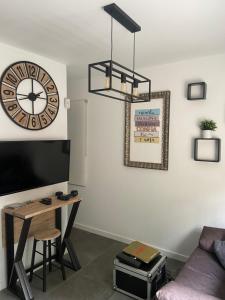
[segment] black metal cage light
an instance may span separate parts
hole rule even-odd
[[[103,7],[105,11],[111,15],[111,59],[95,63],[89,64],[88,69],[88,84],[89,92],[99,95],[111,98],[132,103],[145,102],[150,102],[151,86],[151,80],[142,75],[135,72],[135,33],[141,30],[141,27],[133,20],[122,10],[114,3]],[[134,34],[133,59],[133,68],[132,70],[118,63],[113,60],[113,19],[115,19],[128,30]],[[148,94],[148,97],[142,97],[140,92],[144,92]]]

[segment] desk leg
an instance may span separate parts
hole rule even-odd
[[[73,204],[66,229],[65,234],[63,238],[62,245],[62,254],[63,256],[66,248],[67,248],[70,258],[71,262],[64,260],[64,265],[76,271],[80,269],[81,267],[74,248],[72,243],[70,239],[70,236],[73,226],[77,213],[80,203],[80,201]]]
[[[29,231],[32,218],[23,221],[23,224],[15,257],[9,280],[8,288],[14,292],[15,294],[19,295],[21,299],[29,300],[34,299],[30,285],[27,276],[22,260],[25,247]],[[20,287],[21,285],[21,290],[18,290],[17,285],[17,279],[19,279]]]
[[[62,210],[63,209],[60,208],[56,209],[55,214],[55,220],[56,228],[60,230],[61,232],[62,230]],[[61,246],[61,242],[62,236],[58,236],[60,237],[56,238],[56,261],[59,262],[60,262],[60,252],[59,250]]]
[[[6,245],[6,250],[7,268],[7,285],[9,288],[10,276],[13,268],[14,260],[14,218],[13,216],[6,213],[5,216],[5,227]]]

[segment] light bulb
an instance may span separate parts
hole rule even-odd
[[[110,87],[110,71],[109,67],[106,67],[105,78],[105,82],[104,87],[105,89],[109,89]]]
[[[121,92],[126,93],[127,93],[127,87],[126,83],[121,83]]]
[[[135,78],[133,84],[133,94],[132,92],[133,96],[134,96],[138,97],[139,95],[138,86],[138,82]]]
[[[133,96],[134,96],[138,97],[139,95],[138,88],[133,88]]]
[[[127,93],[126,77],[126,76],[123,72],[121,75],[121,87],[120,88],[121,92],[126,93]]]
[[[109,77],[105,77],[105,83],[104,88],[106,89],[110,88],[110,78]]]

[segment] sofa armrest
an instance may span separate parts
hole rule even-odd
[[[216,240],[225,240],[225,229],[219,228],[210,227],[204,226],[199,240],[199,247],[204,250],[210,252],[214,252],[214,248],[213,248],[215,239]]]
[[[176,281],[171,281],[171,282],[167,284],[158,291],[156,295],[158,300],[206,300],[219,300],[219,298],[205,294],[181,285],[175,282]]]

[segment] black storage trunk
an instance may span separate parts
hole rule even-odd
[[[136,299],[143,300],[149,300],[153,299],[157,291],[162,285],[166,280],[166,257],[160,255],[154,259],[150,264],[143,267],[139,269],[129,266],[121,262],[117,258],[114,260],[113,281],[113,285],[114,289],[118,291]]]

